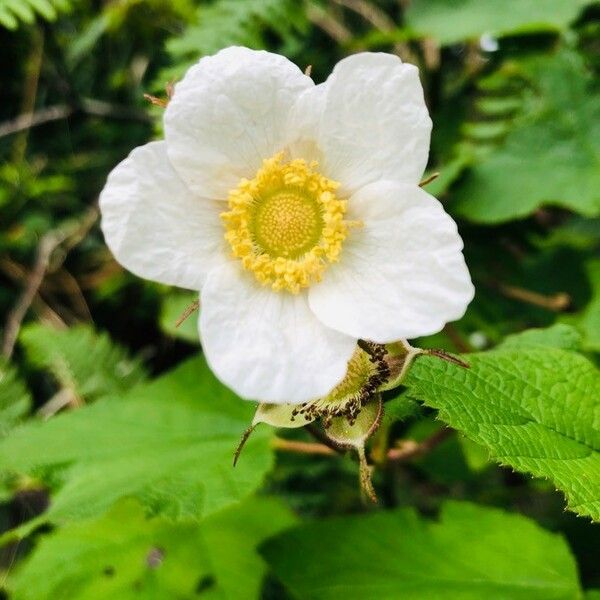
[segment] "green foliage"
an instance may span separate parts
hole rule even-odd
[[[450,44],[479,37],[484,34],[498,36],[524,34],[563,29],[577,17],[584,6],[590,4],[592,0],[460,0],[452,2],[445,0],[413,0],[406,14],[407,24],[423,36],[433,36],[440,44]]]
[[[600,438],[595,420],[600,404],[600,374],[591,363],[578,354],[555,348],[513,342],[504,349],[467,356],[471,368],[467,369],[430,357],[419,358],[405,382],[411,396],[421,399],[428,406],[438,409],[440,419],[488,449],[496,460],[517,470],[550,479],[567,496],[569,509],[600,521]]]
[[[302,1],[290,0],[217,0],[209,5],[200,5],[196,15],[196,23],[188,27],[182,35],[169,41],[166,48],[171,58],[183,66],[188,61],[193,62],[200,56],[211,54],[229,45],[242,45],[254,48],[264,47],[266,34],[270,32],[285,40],[293,40],[306,29],[307,21]],[[161,80],[165,81],[183,74],[182,67],[162,74]]]
[[[116,265],[97,224],[63,243],[51,256],[46,274],[26,313],[14,353],[0,364],[0,542],[27,536],[23,543],[0,547],[0,596],[10,599],[177,598],[595,598],[600,587],[596,556],[600,541],[598,528],[564,509],[563,491],[575,513],[599,518],[600,470],[598,459],[598,371],[600,348],[600,129],[597,3],[587,0],[187,0],[122,0],[100,3],[65,0],[0,0],[0,322],[0,331],[30,281],[43,234],[76,230],[97,198],[109,171],[136,146],[148,142],[159,129],[162,110],[143,101],[145,91],[164,97],[164,83],[180,77],[197,59],[234,43],[281,52],[302,68],[311,63],[315,82],[323,81],[340,58],[362,49],[398,53],[405,62],[417,64],[434,125],[428,174],[441,173],[427,188],[457,221],[477,294],[465,317],[415,345],[459,353],[472,366],[467,370],[431,357],[419,357],[404,387],[385,392],[384,418],[365,448],[363,475],[371,475],[380,505],[366,507],[358,487],[356,457],[330,455],[302,428],[273,431],[268,423],[285,423],[291,407],[263,407],[257,414],[258,426],[233,469],[232,456],[257,407],[233,395],[210,374],[202,357],[189,358],[199,344],[196,311],[177,329],[174,323],[197,295],[144,282]],[[267,541],[293,523],[287,504],[299,515],[299,527]],[[256,550],[263,542],[272,572]],[[528,518],[484,507],[526,512]],[[41,120],[29,128],[27,113]],[[447,503],[459,497],[477,504]]]
[[[20,23],[31,24],[35,22],[36,17],[40,17],[48,21],[54,21],[57,17],[58,12],[70,9],[70,0],[0,0],[0,25],[12,30],[16,29]]]
[[[505,101],[507,93],[521,102],[521,112],[515,117],[510,116],[510,126],[502,120],[499,134],[506,134],[471,167],[455,194],[455,210],[469,220],[480,223],[495,223],[525,217],[543,205],[558,205],[590,217],[600,215],[600,96],[592,93],[592,77],[587,71],[582,58],[573,52],[562,51],[555,53],[536,56],[518,61],[509,60],[489,79],[487,85]],[[490,114],[490,104],[480,104],[480,108]],[[481,126],[490,127],[489,120]]]
[[[231,468],[233,452],[252,415],[252,406],[242,401],[216,381],[203,360],[193,359],[152,383],[139,387],[127,396],[102,400],[73,412],[60,415],[44,423],[32,422],[20,428],[0,444],[0,462],[2,469],[23,473],[33,473],[42,468],[51,468],[60,473],[62,484],[53,492],[51,506],[39,521],[63,522],[100,514],[122,497],[136,496],[149,512],[163,514],[176,518],[195,518],[212,513],[245,497],[259,486],[272,461],[267,430],[257,433],[250,440],[236,469]]]
[[[256,554],[256,546],[266,537],[293,523],[292,515],[279,503],[271,499],[254,499],[206,519],[200,524],[188,522],[175,523],[159,518],[147,519],[139,505],[131,500],[119,503],[107,514],[97,519],[69,525],[44,537],[33,553],[10,579],[8,587],[16,600],[51,600],[62,598],[87,600],[104,599],[112,595],[120,600],[130,598],[191,598],[202,591],[220,598],[252,599],[256,598],[265,569],[264,561]]]
[[[6,436],[9,431],[29,413],[31,404],[31,398],[27,389],[11,367],[0,359],[0,438]]]
[[[49,371],[62,389],[67,389],[77,397],[86,401],[91,401],[108,396],[122,394],[145,379],[145,368],[139,360],[131,359],[125,349],[114,343],[106,333],[95,333],[92,328],[84,326],[76,326],[66,330],[58,331],[44,325],[31,325],[23,330],[20,337],[28,358],[35,367]]]
[[[521,516],[465,503],[449,502],[444,505],[438,522],[425,521],[410,509],[334,519],[299,526],[276,537],[265,545],[263,552],[275,572],[299,597],[320,600],[376,598],[382,600],[391,600],[400,597],[415,600],[439,598],[451,598],[455,600],[479,600],[483,598],[502,598],[508,600],[571,600],[580,596],[576,567],[568,548],[561,537],[543,530],[533,522]]]

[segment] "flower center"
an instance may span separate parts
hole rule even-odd
[[[318,244],[323,227],[323,220],[321,208],[314,198],[304,193],[302,189],[289,188],[280,190],[256,203],[254,213],[251,218],[250,228],[257,246],[271,257],[298,258]]]
[[[345,221],[346,201],[337,198],[335,192],[339,185],[316,171],[316,163],[307,164],[302,158],[285,163],[281,152],[264,161],[253,180],[242,179],[237,188],[230,192],[228,200],[229,210],[221,214],[226,230],[225,237],[230,244],[234,256],[240,259],[244,268],[252,272],[258,281],[276,291],[284,290],[295,293],[321,279],[323,273],[329,263],[337,261],[349,228],[357,223]]]

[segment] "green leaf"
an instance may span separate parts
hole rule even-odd
[[[581,348],[582,336],[574,327],[563,324],[557,324],[548,328],[542,329],[531,329],[515,334],[507,336],[497,349],[512,349],[550,347],[568,350],[577,351]]]
[[[96,333],[91,327],[80,325],[64,330],[58,330],[39,324],[34,324],[23,329],[19,339],[25,350],[29,361],[38,368],[49,371],[57,381],[61,388],[69,390],[77,397],[89,402],[108,396],[124,393],[144,379],[146,375],[140,360],[131,359],[123,348],[113,342],[106,333]]]
[[[549,347],[524,346],[468,355],[469,370],[429,357],[422,357],[415,363],[405,382],[410,395],[439,410],[439,418],[489,450],[494,459],[517,470],[549,479],[567,495],[569,509],[600,520],[600,439],[597,414],[600,409],[600,373],[591,363],[578,354]]]
[[[9,29],[16,29],[20,23],[30,24],[35,21],[36,15],[48,21],[55,21],[58,10],[66,10],[70,6],[65,4],[64,0],[0,0],[0,24]]]
[[[484,155],[467,172],[455,192],[453,210],[471,221],[481,223],[497,223],[525,217],[544,205],[557,205],[589,217],[600,215],[600,97],[590,89],[592,80],[580,56],[566,50],[551,55],[542,55],[505,64],[500,71],[506,75],[506,87],[515,82],[528,85],[523,92],[524,111],[511,125],[502,143]]]
[[[199,344],[198,319],[198,310],[190,314],[177,328],[176,324],[185,311],[198,299],[198,292],[193,292],[174,291],[163,299],[159,322],[162,330],[170,336],[195,344]]]
[[[572,600],[580,597],[576,566],[567,545],[561,537],[542,529],[532,521],[522,516],[466,503],[450,502],[443,506],[439,522],[423,520],[411,509],[340,518],[298,526],[268,541],[262,550],[275,573],[298,597],[313,600],[362,600],[366,598],[381,600],[428,600],[432,599],[475,600],[494,598],[509,600]]]
[[[272,464],[268,427],[251,437],[237,468],[232,467],[233,453],[242,434],[252,417],[253,405],[240,399],[216,380],[203,359],[194,358],[152,383],[139,387],[130,394],[120,398],[105,399],[71,412],[59,415],[44,423],[27,423],[0,443],[0,464],[4,470],[31,473],[42,467],[61,468],[63,483],[52,496],[49,510],[41,516],[42,521],[66,521],[100,514],[120,498],[131,496],[139,498],[150,512],[170,515],[174,518],[197,518],[225,507],[245,497],[258,487]]]
[[[591,0],[455,0],[451,2],[447,0],[413,0],[405,13],[407,25],[418,32],[422,36],[432,36],[442,45],[450,44],[470,39],[478,38],[483,34],[502,36],[512,34],[559,30],[564,28],[575,19],[585,5],[590,4]]]
[[[147,519],[141,507],[132,500],[121,502],[102,518],[68,525],[44,537],[21,567],[9,577],[8,588],[15,600],[52,600],[59,598],[90,600],[113,597],[123,600],[130,598],[191,598],[203,592],[209,597],[249,599],[257,598],[265,571],[265,563],[256,551],[256,546],[264,539],[293,524],[293,517],[286,508],[272,498],[253,499],[208,518],[201,523],[173,523],[159,518]]]
[[[18,423],[29,413],[31,406],[31,397],[28,390],[17,376],[14,370],[8,365],[4,361],[0,360],[0,438],[6,436],[11,429]]]

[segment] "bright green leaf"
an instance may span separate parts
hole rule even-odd
[[[600,520],[600,432],[598,426],[600,407],[600,373],[591,363],[578,354],[554,348],[526,346],[465,356],[471,367],[467,369],[429,357],[419,357],[405,381],[410,395],[439,410],[440,419],[488,449],[494,459],[517,470],[548,478],[567,495],[569,509]]]
[[[298,597],[308,600],[362,600],[368,598],[380,600],[431,600],[436,599],[479,600],[483,598],[511,600],[574,600],[580,597],[576,566],[567,546],[560,536],[546,531],[525,517],[465,503],[449,502],[443,508],[439,522],[423,520],[411,509],[340,518],[298,526],[267,542],[262,551],[275,573]]]
[[[64,484],[52,495],[50,508],[40,519],[52,521],[65,521],[100,514],[120,498],[137,496],[150,512],[170,515],[175,518],[194,518],[211,513],[244,498],[259,486],[273,462],[269,444],[269,427],[252,436],[237,467],[232,467],[233,453],[243,432],[252,418],[253,405],[238,398],[215,379],[203,360],[197,358],[187,362],[154,382],[141,387],[123,398],[105,399],[66,414],[59,415],[44,423],[27,423],[0,443],[0,463],[5,470],[30,473],[41,467],[63,468]]]
[[[257,599],[265,567],[264,562],[256,552],[256,546],[265,538],[291,525],[294,519],[287,509],[273,499],[264,498],[250,500],[211,517],[200,523],[174,523],[158,518],[147,519],[139,505],[132,500],[121,502],[102,518],[68,525],[44,537],[22,566],[10,577],[8,587],[14,600],[53,600],[59,598],[74,600],[101,600],[111,597],[120,599],[175,598],[192,598],[199,592],[199,588],[211,597],[245,599]]]

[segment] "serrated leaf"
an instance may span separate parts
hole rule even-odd
[[[139,497],[149,512],[166,514],[176,518],[198,518],[239,501],[258,487],[272,463],[268,428],[258,432],[248,442],[243,461],[234,469],[232,465],[233,452],[252,415],[253,405],[241,400],[216,380],[203,359],[194,358],[153,382],[119,398],[105,399],[71,412],[59,415],[44,423],[29,423],[16,430],[0,443],[0,464],[3,470],[30,473],[41,467],[62,468],[63,485],[52,494],[50,509],[39,518],[43,521],[62,522],[100,514],[120,498],[131,496]]]
[[[31,406],[31,397],[29,392],[22,381],[18,378],[14,370],[2,360],[0,358],[0,438],[4,437],[25,416],[29,413]]]
[[[61,387],[71,390],[76,396],[87,401],[92,401],[108,396],[124,393],[145,379],[146,374],[141,361],[129,357],[125,349],[113,342],[106,333],[98,333],[88,326],[79,325],[65,330],[57,330],[44,325],[34,324],[23,329],[19,338],[20,343],[24,346],[29,361],[36,367],[50,372]]]
[[[569,509],[600,520],[600,433],[598,427],[598,416],[600,409],[600,373],[589,361],[577,354],[549,347],[523,347],[468,355],[469,370],[425,356],[418,359],[405,381],[410,395],[439,410],[440,419],[488,449],[494,459],[519,471],[550,479],[567,496]]]
[[[466,503],[448,502],[442,510],[439,522],[423,520],[411,509],[332,519],[298,526],[268,541],[262,550],[275,573],[298,597],[314,600],[362,600],[366,598],[381,600],[428,600],[432,599],[475,600],[494,598],[509,600],[573,600],[580,597],[576,566],[567,545],[560,536],[543,530],[534,522],[522,516]]]
[[[592,81],[580,55],[564,50],[554,54],[537,56],[505,65],[504,70],[521,81],[528,81],[524,113],[513,122],[504,139],[495,149],[482,156],[465,175],[455,192],[454,210],[465,218],[477,223],[497,223],[525,217],[543,205],[557,205],[589,217],[598,216],[600,212],[600,97],[591,90]]]
[[[176,524],[160,518],[147,519],[142,508],[132,500],[122,502],[101,518],[68,525],[44,537],[23,564],[9,576],[8,587],[14,600],[53,600],[59,598],[74,600],[102,600],[111,596],[120,600],[155,598],[192,598],[201,591],[218,598],[257,599],[266,566],[256,551],[256,546],[265,538],[294,523],[290,511],[272,498],[250,499],[205,520],[200,524],[186,522]]]
[[[406,21],[409,26],[423,36],[432,36],[442,45],[478,38],[483,34],[495,36],[563,29],[576,18],[583,7],[592,0],[456,0],[452,2],[445,0],[413,0],[406,12]]]

